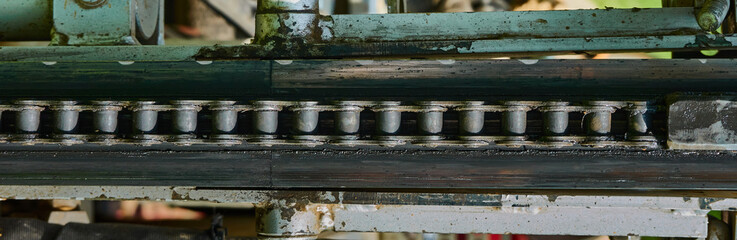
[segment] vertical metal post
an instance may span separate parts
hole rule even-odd
[[[651,117],[653,109],[650,107],[648,102],[632,102],[626,109],[629,113],[628,126],[628,130],[626,134],[626,138],[631,141],[652,142],[656,141],[656,139],[653,135],[651,130],[652,122],[652,117]]]

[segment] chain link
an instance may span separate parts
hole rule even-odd
[[[180,145],[214,145],[229,146],[247,144],[266,146],[286,145],[312,147],[323,145],[396,147],[402,146],[483,148],[583,148],[628,147],[642,149],[653,149],[661,147],[658,139],[652,134],[650,117],[657,109],[651,103],[638,101],[627,102],[595,101],[578,104],[562,101],[508,101],[495,104],[487,104],[482,101],[429,101],[407,104],[397,101],[338,101],[321,104],[317,101],[254,101],[244,104],[234,101],[172,101],[167,104],[160,104],[154,101],[93,101],[87,104],[80,104],[74,101],[46,101],[20,100],[7,105],[0,105],[0,112],[15,112],[15,132],[3,135],[0,141],[24,144],[55,144],[70,145],[86,143],[108,145],[122,144],[145,145],[168,143]],[[618,111],[628,111],[628,130],[624,139],[617,139],[612,133],[612,114]],[[534,110],[542,114],[543,132],[533,140],[527,132],[527,113]],[[501,135],[485,136],[486,116],[488,112],[501,113]],[[443,136],[444,116],[445,112],[456,112],[458,116],[458,134],[451,136]],[[415,113],[417,132],[409,135],[399,135],[402,125],[402,113]],[[570,116],[572,112],[582,113],[584,117],[580,119],[586,132],[578,137],[568,133]],[[316,135],[321,120],[320,113],[333,112],[333,135]],[[374,112],[375,133],[360,135],[362,111]],[[211,117],[211,132],[206,135],[198,135],[198,116],[206,108]],[[120,111],[128,110],[132,114],[131,134],[120,134],[118,120]],[[79,115],[83,112],[92,112],[94,132],[79,133]],[[53,115],[53,132],[49,134],[39,134],[42,119],[39,114],[43,111],[51,111]],[[158,131],[160,112],[170,112],[172,121],[170,129],[166,135]],[[279,112],[292,114],[290,134],[280,134]],[[243,131],[238,129],[239,115],[245,113],[252,115],[251,131]]]

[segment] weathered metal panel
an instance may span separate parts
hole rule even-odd
[[[668,146],[672,149],[705,150],[737,150],[737,102],[735,97],[723,96],[679,96],[669,105],[668,114]]]
[[[338,41],[412,41],[435,40],[460,40],[514,38],[558,38],[634,36],[675,35],[696,34],[702,32],[696,21],[693,8],[660,8],[656,9],[611,9],[552,11],[519,11],[464,13],[434,13],[371,15],[335,15],[329,17],[326,24],[333,36],[327,40]],[[555,47],[550,44],[545,47]]]
[[[637,235],[644,236],[705,238],[707,231],[707,211],[695,210],[684,210],[676,211],[661,209],[635,208],[552,208],[530,207],[474,207],[452,206],[404,206],[382,205],[346,205],[333,210],[336,231],[412,232],[447,233],[479,233],[547,235],[618,236]],[[655,223],[659,227],[652,227]]]

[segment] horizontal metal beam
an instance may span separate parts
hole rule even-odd
[[[734,155],[729,153],[689,153],[657,151],[643,152],[612,151],[562,152],[530,151],[515,152],[419,151],[359,151],[349,148],[330,150],[319,148],[312,149],[232,151],[224,152],[198,152],[188,148],[190,152],[178,152],[174,146],[171,151],[156,151],[118,152],[107,149],[99,151],[71,151],[75,148],[51,147],[58,150],[13,151],[0,153],[0,185],[92,185],[221,187],[251,189],[387,189],[463,190],[468,189],[590,189],[707,190],[737,190],[737,166],[734,162]]]
[[[58,62],[25,61],[21,62],[0,62],[0,88],[3,92],[3,98],[58,98],[62,97],[89,98],[186,98],[252,100],[265,97],[299,99],[311,98],[318,100],[325,98],[378,99],[392,98],[399,100],[431,97],[435,100],[447,99],[490,100],[523,96],[524,100],[549,100],[553,98],[583,96],[607,96],[608,100],[662,99],[665,95],[675,92],[724,92],[737,91],[735,60],[728,59],[690,60],[451,60],[286,60],[282,61],[256,60],[197,62],[193,60],[165,62]],[[423,91],[407,91],[419,88]]]
[[[336,232],[348,231],[365,232],[371,231],[382,232],[462,233],[497,233],[547,235],[616,236],[638,235],[643,236],[705,238],[707,234],[707,211],[694,210],[671,211],[660,209],[634,208],[544,208],[528,207],[506,208],[442,206],[387,206],[365,205],[346,205],[341,208],[335,208],[333,212]]]
[[[328,38],[323,40],[335,42],[358,42],[463,40],[498,39],[509,39],[518,41],[522,38],[564,38],[644,36],[685,35],[699,34],[703,32],[697,23],[693,8],[657,8],[655,9],[610,9],[551,11],[518,11],[463,13],[436,13],[361,15],[335,15],[327,17],[321,27],[329,29],[322,32],[333,34]],[[548,48],[557,46],[552,42],[543,46]]]
[[[13,200],[36,199],[40,200],[59,199],[100,200],[125,200],[144,199],[160,201],[204,201],[222,203],[240,202],[245,203],[265,203],[276,200],[300,201],[305,203],[318,204],[392,205],[431,206],[466,206],[506,208],[634,208],[725,211],[737,209],[737,198],[734,198],[734,192],[682,192],[632,191],[628,192],[614,191],[601,192],[591,191],[573,192],[559,191],[534,191],[519,193],[452,193],[394,192],[380,191],[372,192],[340,191],[330,191],[262,190],[224,189],[178,186],[120,186],[104,185],[94,186],[72,185],[0,185],[0,199]],[[703,196],[711,194],[715,196],[709,197]]]
[[[723,50],[737,50],[737,37],[730,35],[680,35],[662,36],[650,35],[649,36],[605,37],[536,38],[522,39],[512,38],[473,40],[431,41],[343,43],[321,44],[308,45],[295,51],[281,51],[268,47],[253,44],[240,46],[93,46],[81,48],[77,47],[0,47],[0,61],[44,61],[48,62],[77,61],[173,61],[198,60],[204,61],[219,60],[322,58],[357,58],[397,56],[401,57],[434,56],[438,58],[450,58],[462,55],[503,56],[538,56],[543,55],[618,52],[689,51],[695,51],[708,49]]]

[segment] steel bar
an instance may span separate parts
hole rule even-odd
[[[730,7],[732,3],[728,0],[706,0],[697,14],[697,20],[698,24],[702,29],[706,31],[713,32],[717,30],[721,26],[727,15]]]
[[[205,64],[213,60],[231,59],[296,58],[339,58],[348,57],[393,56],[441,55],[456,54],[479,54],[493,56],[503,56],[516,55],[520,56],[561,54],[634,51],[638,52],[699,50],[706,49],[733,50],[737,48],[737,38],[732,35],[674,35],[668,36],[604,37],[513,39],[467,40],[445,41],[350,43],[317,44],[309,46],[309,51],[272,51],[257,45],[231,46],[92,46],[81,48],[55,47],[0,47],[0,61],[30,61],[34,62],[91,61],[189,61],[198,60]]]
[[[339,42],[406,41],[494,39],[505,38],[569,38],[667,35],[682,35],[695,34],[703,32],[696,22],[693,8],[659,8],[655,9],[611,9],[556,11],[532,11],[526,12],[514,11],[467,13],[432,13],[372,15],[335,15],[325,24],[332,35],[328,40]],[[543,47],[553,47],[553,45],[547,45]]]
[[[383,232],[474,233],[497,233],[555,235],[570,235],[593,236],[601,235],[614,236],[638,235],[649,236],[705,238],[708,211],[665,211],[660,209],[628,208],[613,209],[609,208],[504,208],[500,209],[477,207],[439,206],[394,206],[348,205],[343,208],[334,209],[335,231],[362,232],[370,231]],[[651,227],[656,221],[659,227]]]
[[[354,99],[424,99],[441,97],[446,99],[469,98],[507,98],[511,96],[530,96],[548,100],[552,98],[605,95],[614,100],[630,100],[656,98],[675,92],[735,92],[737,88],[733,80],[737,77],[736,60],[726,59],[692,60],[538,60],[530,61],[508,60],[458,60],[453,63],[431,60],[415,60],[407,61],[377,60],[369,64],[348,60],[301,60],[285,65],[270,61],[215,61],[208,65],[202,65],[193,61],[173,62],[137,62],[131,65],[122,65],[117,62],[56,63],[50,67],[39,62],[2,62],[0,66],[3,78],[0,86],[5,98],[46,98],[50,96],[75,99],[120,98],[157,98],[168,101],[173,98],[212,99],[309,98],[327,96]],[[79,66],[84,66],[86,71],[75,71]],[[72,88],[68,86],[86,86],[83,88]],[[639,86],[634,92],[630,86]]]
[[[311,150],[303,148],[282,151],[263,148],[246,151],[195,151],[202,148],[168,146],[159,150],[142,151],[138,148],[82,148],[77,152],[62,151],[37,146],[24,148],[32,151],[21,151],[22,146],[10,152],[7,146],[0,155],[0,179],[3,185],[88,185],[233,187],[243,189],[404,189],[446,190],[479,189],[604,189],[639,190],[736,190],[734,155],[730,153],[657,151],[645,152],[619,151],[567,152],[534,151],[516,152],[482,151],[478,152],[456,151],[408,151],[412,154],[398,154],[393,151],[374,151],[368,150],[353,152],[338,148],[334,150]]]
[[[571,208],[591,207],[596,208],[639,208],[685,210],[703,210],[724,211],[737,207],[737,199],[716,191],[698,192],[653,192],[649,195],[644,192],[619,192],[614,196],[597,196],[594,191],[567,192],[562,195],[560,191],[511,193],[472,193],[398,192],[378,191],[370,192],[343,190],[339,191],[262,190],[203,188],[180,186],[122,186],[100,185],[93,186],[73,185],[0,185],[0,198],[21,200],[26,199],[48,200],[53,199],[68,199],[131,200],[148,198],[152,200],[167,201],[196,200],[224,203],[238,202],[245,203],[263,203],[272,200],[290,198],[316,204],[400,205],[415,206],[469,206],[507,208],[552,208],[556,207]]]

